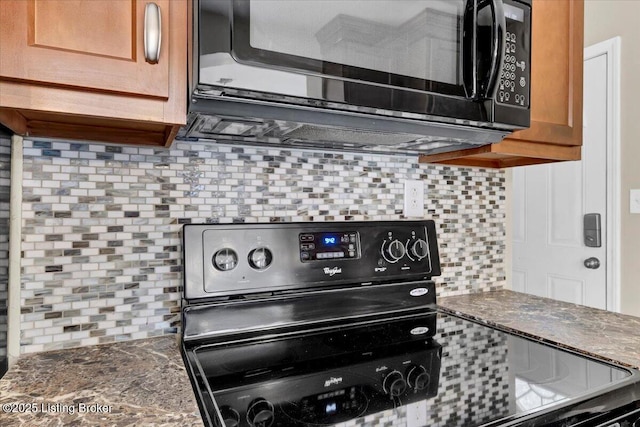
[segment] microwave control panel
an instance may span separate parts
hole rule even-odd
[[[530,101],[530,55],[531,13],[530,6],[513,1],[504,1],[504,9],[506,21],[505,52],[503,65],[500,75],[496,97],[497,101],[501,104],[520,106],[528,109]]]

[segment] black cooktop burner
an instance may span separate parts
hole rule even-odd
[[[196,346],[187,351],[208,384],[206,405],[209,415],[222,417],[228,426],[332,426],[350,420],[349,426],[460,426],[499,425],[546,415],[545,421],[532,421],[530,425],[552,424],[558,417],[558,408],[566,404],[574,406],[599,392],[633,381],[629,371],[454,316],[427,311],[402,319],[379,319],[370,324],[351,327],[347,324],[329,330],[300,332],[286,337],[256,338],[241,342]],[[609,395],[617,404],[593,401],[585,406],[603,412],[621,404],[639,389],[630,385]],[[436,322],[438,326],[432,338],[419,325],[432,325]],[[576,421],[587,416],[577,413],[573,416]]]

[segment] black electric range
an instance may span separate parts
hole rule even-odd
[[[243,427],[298,426],[538,426],[640,426],[640,374],[634,370],[625,369],[445,313],[437,312],[434,277],[441,274],[434,221],[185,225],[183,232],[185,280],[184,288],[182,346],[183,355],[205,424],[211,426]]]

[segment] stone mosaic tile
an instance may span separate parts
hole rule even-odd
[[[9,139],[4,138],[0,138],[0,362],[7,356],[7,310],[8,288],[9,226],[10,189],[11,181],[11,143]],[[2,364],[0,363],[0,376],[2,374]]]
[[[425,181],[425,217],[437,222],[443,276],[436,279],[439,297],[502,288],[504,284],[505,216],[504,173],[499,171],[418,164],[416,158],[373,154],[331,153],[176,141],[170,149],[71,143],[40,140],[24,142],[22,273],[21,319],[22,323],[21,349],[27,353],[148,337],[176,332],[179,328],[180,296],[182,281],[180,227],[186,223],[388,220],[403,219],[403,182],[411,178]]]

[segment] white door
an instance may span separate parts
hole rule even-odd
[[[582,161],[522,167],[513,169],[513,263],[512,286],[513,290],[604,309],[607,309],[607,251],[606,247],[607,203],[607,116],[608,94],[607,73],[608,63],[606,54],[584,60],[584,119]],[[586,213],[599,213],[601,217],[601,248],[587,247],[584,242],[583,218]],[[600,264],[599,268],[587,268],[584,261],[590,258],[596,258]]]

